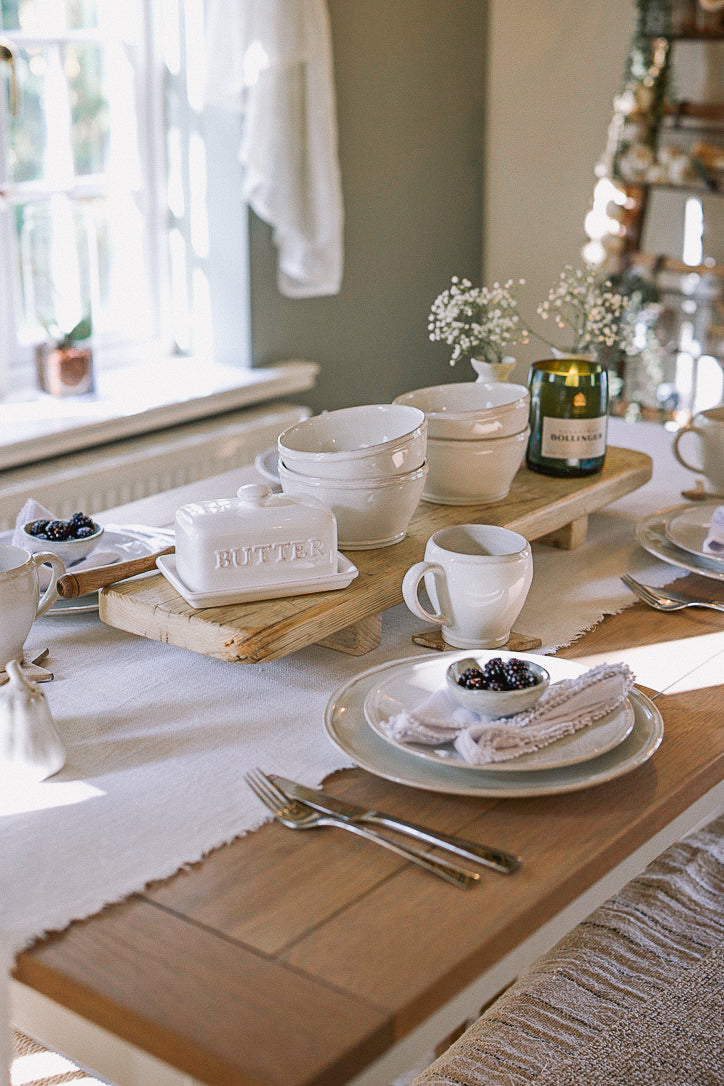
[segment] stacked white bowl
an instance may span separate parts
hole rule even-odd
[[[278,437],[279,477],[283,490],[292,496],[317,498],[334,512],[337,522],[340,549],[362,549],[392,545],[404,538],[411,518],[421,498],[427,475],[426,449],[428,424],[424,411],[415,405],[381,404],[357,406],[323,413],[290,426]]]
[[[511,383],[466,382],[432,386],[410,391],[396,398],[394,404],[416,407],[424,411],[428,422],[427,458],[429,471],[422,496],[424,500],[439,504],[460,505],[501,500],[508,495],[514,477],[523,462],[529,436],[529,392],[525,386]]]

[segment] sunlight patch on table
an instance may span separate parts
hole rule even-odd
[[[96,798],[105,794],[101,789],[81,781],[57,782],[47,781],[33,784],[16,784],[4,785],[0,793],[0,816],[32,812],[68,806]]]
[[[618,652],[614,650],[604,653],[578,657],[577,662],[592,667],[602,662],[624,662],[630,666],[635,675],[637,684],[662,692],[672,693],[705,688],[724,683],[724,636],[720,633],[708,633],[700,636],[654,643],[650,645],[625,647]]]

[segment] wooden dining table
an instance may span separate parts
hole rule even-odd
[[[586,664],[609,658],[627,662],[648,680],[642,689],[664,717],[664,739],[652,758],[626,775],[580,791],[535,797],[491,798],[426,791],[389,781],[358,768],[337,772],[324,783],[330,794],[517,853],[523,865],[509,877],[482,868],[478,885],[462,891],[372,844],[333,830],[296,834],[273,821],[216,849],[200,861],[106,909],[36,943],[16,958],[12,1001],[17,1025],[115,1083],[149,1086],[199,1082],[227,1086],[385,1086],[420,1061],[508,985],[522,970],[674,841],[717,813],[722,803],[722,721],[724,710],[724,614],[697,608],[664,614],[637,603],[597,624],[557,655]],[[724,599],[724,584],[691,573],[676,586]]]

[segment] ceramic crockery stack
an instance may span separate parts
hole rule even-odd
[[[508,494],[513,479],[523,460],[528,440],[529,392],[525,387],[517,384],[467,382],[426,387],[408,392],[398,397],[395,403],[418,407],[424,411],[428,422],[428,474],[422,499],[434,503],[456,505],[503,500]]]
[[[391,404],[357,406],[324,413],[298,423],[283,432],[278,438],[279,476],[284,492],[297,497],[313,497],[325,503],[336,515],[340,548],[345,549],[363,549],[391,545],[403,539],[423,491],[428,470],[426,461],[427,423],[424,412],[417,407]]]

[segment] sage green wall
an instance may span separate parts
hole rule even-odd
[[[315,411],[361,403],[386,402],[406,389],[473,376],[448,367],[449,349],[427,339],[427,317],[432,299],[448,284],[451,274],[466,274],[478,281],[481,275],[482,171],[487,6],[485,0],[328,0],[333,36],[341,166],[345,207],[345,275],[339,296],[296,301],[281,297],[276,288],[276,266],[269,228],[252,215],[250,235],[252,341],[255,366],[290,357],[306,358],[322,363],[318,386],[305,400]]]

